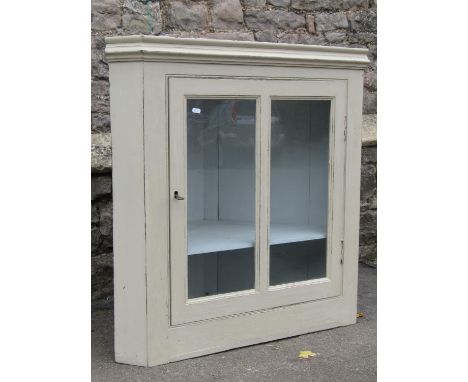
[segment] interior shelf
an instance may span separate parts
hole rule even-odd
[[[244,222],[223,221],[209,220],[201,220],[188,222],[188,255],[233,250],[253,247],[255,240],[255,227],[252,223]],[[283,224],[272,223],[270,227],[270,245],[321,239],[326,238],[326,228],[307,225]]]

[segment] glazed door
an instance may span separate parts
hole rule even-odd
[[[281,307],[340,295],[342,286],[342,255],[344,196],[344,171],[346,104],[346,80],[170,77],[168,81],[169,100],[170,172],[170,234],[171,324],[176,325]]]

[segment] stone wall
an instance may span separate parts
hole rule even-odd
[[[91,121],[92,143],[92,219],[91,223],[92,245],[92,302],[102,307],[111,304],[112,292],[112,194],[108,67],[104,55],[104,37],[115,35],[144,34],[223,39],[357,47],[367,47],[370,51],[369,56],[371,63],[365,74],[363,111],[367,121],[375,131],[377,76],[377,41],[376,30],[377,0],[208,0],[204,1],[178,0],[92,0],[92,68],[92,100]],[[364,142],[362,163],[360,257],[362,261],[370,265],[376,265],[376,142],[374,138]]]
[[[365,146],[362,151],[361,184],[361,206],[360,229],[360,260],[368,265],[373,266],[377,266],[377,229],[376,225],[377,221],[377,146]]]

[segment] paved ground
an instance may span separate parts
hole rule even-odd
[[[376,270],[365,266],[359,266],[359,290],[358,311],[364,312],[365,316],[358,319],[357,324],[349,326],[290,338],[282,340],[233,350],[211,355],[150,368],[129,366],[115,363],[113,359],[113,337],[112,310],[95,311],[92,315],[92,382],[117,382],[124,381],[199,382],[220,381],[236,382],[261,381],[275,382],[312,381],[348,382],[357,381],[361,382],[376,381]],[[298,359],[297,355],[300,350],[310,350],[320,355],[307,359]]]

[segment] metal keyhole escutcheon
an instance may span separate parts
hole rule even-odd
[[[185,198],[179,195],[178,191],[174,191],[174,198],[177,200],[184,200]]]

